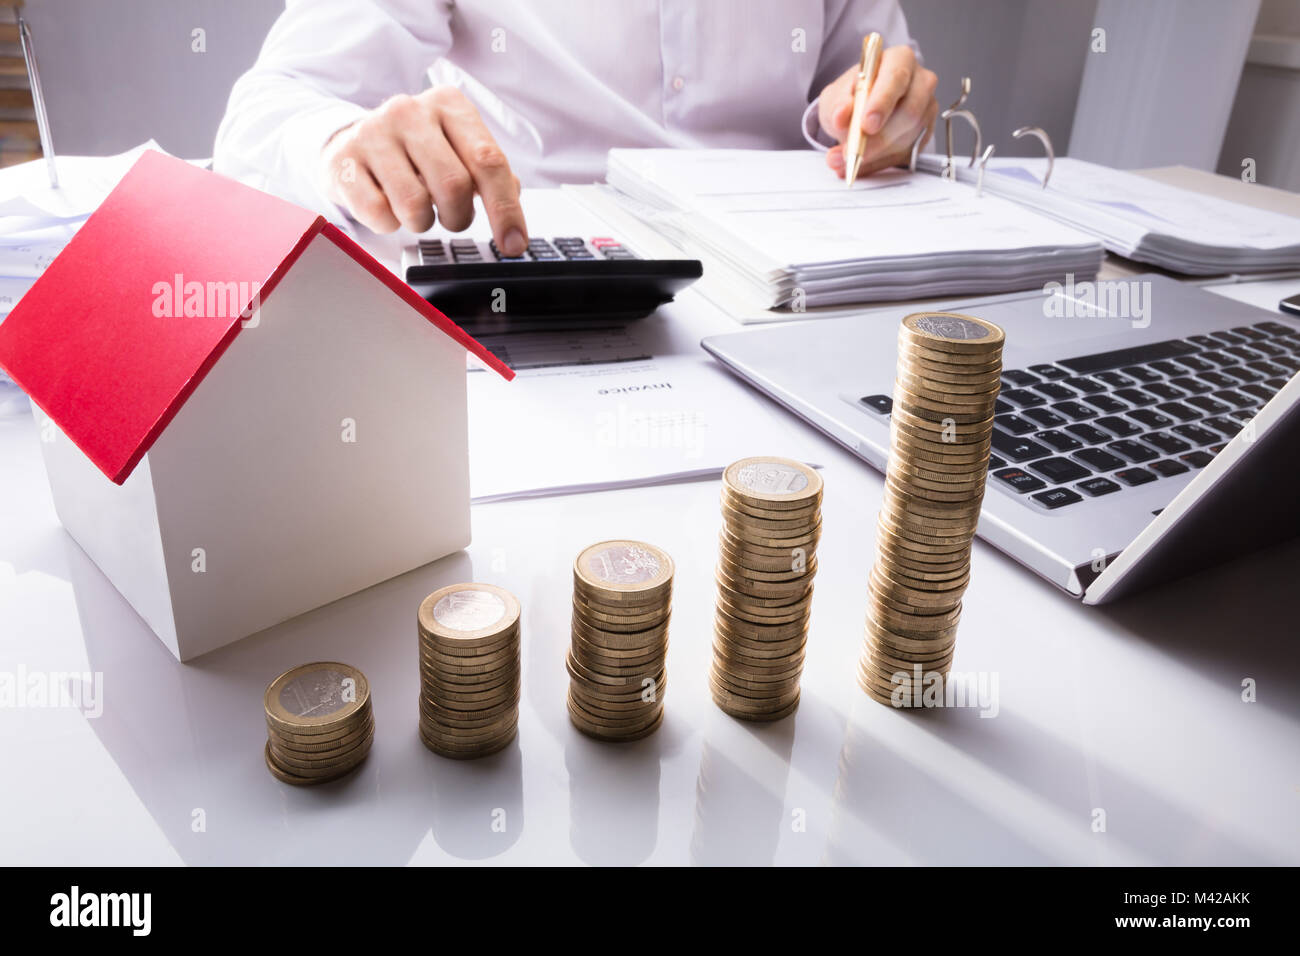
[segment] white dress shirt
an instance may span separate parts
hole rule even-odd
[[[826,84],[858,61],[863,35],[875,29],[890,45],[911,43],[897,0],[349,0],[290,0],[271,30],[255,65],[235,84],[215,142],[215,169],[334,217],[339,212],[318,189],[316,174],[320,149],[332,134],[396,93],[416,93],[429,85],[458,86],[476,106],[525,186],[602,180],[607,150],[613,147],[700,147],[795,148],[804,142],[804,127],[817,124],[811,104]]]

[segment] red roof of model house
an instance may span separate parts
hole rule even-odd
[[[508,367],[324,218],[267,194],[164,154],[147,150],[0,326],[0,366],[112,481],[122,483],[228,347],[258,304],[264,302],[312,239],[322,234],[364,267],[387,289],[375,295],[397,294],[419,314],[507,379],[514,378]],[[223,299],[221,309],[201,308],[205,294],[194,290]]]

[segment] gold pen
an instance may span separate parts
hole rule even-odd
[[[878,33],[873,32],[864,38],[859,71],[856,80],[853,111],[847,138],[844,147],[847,186],[851,188],[857,177],[865,152],[866,136],[862,129],[869,94],[879,68],[883,45],[883,37]]]

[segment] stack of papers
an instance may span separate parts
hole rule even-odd
[[[1105,253],[1095,238],[988,193],[978,198],[973,187],[899,170],[882,173],[848,187],[826,167],[823,156],[811,151],[684,150],[615,150],[608,153],[607,182],[623,196],[631,209],[686,252],[704,261],[706,276],[722,272],[743,299],[752,297],[792,319],[809,307],[1032,289],[1072,272],[1078,280],[1094,277]]]
[[[48,164],[43,159],[0,170],[0,323],[5,319],[25,293],[70,240],[80,226],[99,205],[145,149],[158,149],[157,144],[151,141],[125,153],[110,157],[56,157],[59,187],[50,187]],[[9,378],[0,369],[0,384],[9,384]]]
[[[988,163],[983,188],[1091,234],[1117,254],[1177,272],[1198,275],[1265,273],[1300,268],[1300,219],[1235,203],[1081,160],[1067,158],[1057,159],[1046,190],[1039,185],[1046,168],[1046,160],[995,157]],[[943,159],[932,154],[919,157],[918,168],[939,174]],[[958,180],[973,183],[978,171],[958,162]]]

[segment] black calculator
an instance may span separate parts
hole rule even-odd
[[[647,316],[701,276],[703,267],[697,259],[644,259],[611,237],[532,238],[524,255],[515,257],[502,256],[494,241],[467,238],[423,240],[403,250],[403,273],[407,284],[468,331],[554,328],[570,328],[593,322],[625,322]]]

